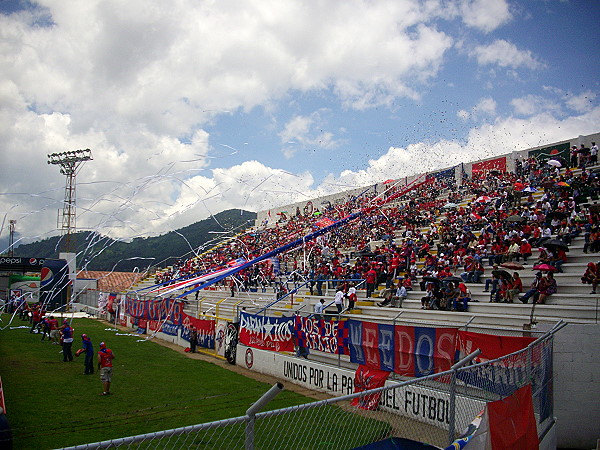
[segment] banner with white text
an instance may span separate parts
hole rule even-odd
[[[294,350],[293,333],[294,317],[271,317],[246,313],[242,312],[240,316],[240,322],[239,341],[241,344],[256,348],[275,351],[286,351],[293,352]]]

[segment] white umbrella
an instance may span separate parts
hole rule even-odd
[[[548,159],[547,164],[552,166],[555,167],[562,167],[562,165],[560,161],[556,160],[549,160]]]
[[[531,186],[524,188],[523,191],[524,192],[532,193],[537,192],[537,189]]]

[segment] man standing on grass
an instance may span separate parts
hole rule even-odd
[[[103,384],[104,391],[99,395],[110,395],[110,387],[112,375],[112,361],[115,357],[111,349],[107,348],[105,343],[101,341],[100,345],[100,349],[98,353],[98,368],[100,371],[100,377]]]
[[[93,357],[94,353],[92,341],[86,334],[82,334],[82,349],[85,354],[85,359],[84,364],[85,366],[84,375],[94,374]]]
[[[190,329],[189,337],[190,345],[190,353],[196,353],[197,344],[198,340],[198,333],[195,326],[191,326]]]

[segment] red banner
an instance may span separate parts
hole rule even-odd
[[[472,173],[475,175],[488,172],[492,170],[496,170],[502,172],[506,172],[506,156],[498,158],[479,162],[472,164]]]
[[[495,449],[535,449],[539,448],[539,442],[533,404],[531,384],[529,384],[516,391],[514,394],[504,399],[492,402],[487,404],[488,420],[491,446]]]
[[[315,226],[319,228],[323,228],[327,226],[331,225],[336,222],[335,221],[329,218],[325,217],[315,223]]]
[[[476,360],[482,362],[498,358],[520,350],[526,347],[535,340],[534,338],[513,336],[500,336],[463,331],[458,331],[458,348],[460,352],[460,357],[465,357],[477,349],[481,349],[481,353]]]
[[[378,388],[384,386],[390,372],[380,370],[363,365],[359,365],[355,374],[354,383],[354,393],[362,392]],[[381,394],[379,391],[378,393],[370,394],[355,398],[352,400],[351,405],[362,409],[371,410],[377,410]]]

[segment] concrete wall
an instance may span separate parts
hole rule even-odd
[[[587,449],[596,448],[596,440],[600,438],[600,324],[570,324],[556,334],[554,344],[554,393],[554,411],[557,421],[558,447]]]

